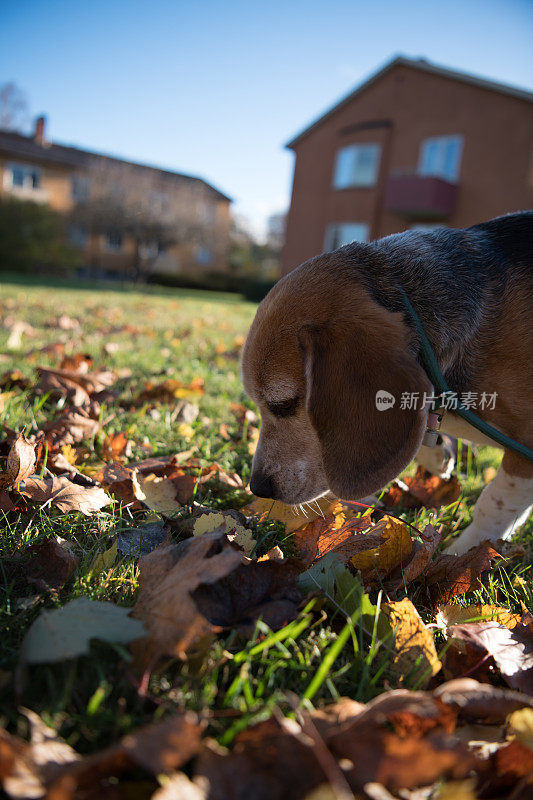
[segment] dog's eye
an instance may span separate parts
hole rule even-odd
[[[298,398],[296,397],[284,401],[268,403],[268,408],[273,415],[279,417],[286,417],[295,414],[298,403]]]

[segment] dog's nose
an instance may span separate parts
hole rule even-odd
[[[259,497],[266,498],[272,498],[273,492],[272,480],[269,476],[253,474],[250,483],[250,488],[253,494]]]

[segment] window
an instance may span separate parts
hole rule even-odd
[[[108,250],[115,252],[120,251],[122,247],[122,234],[118,231],[112,230],[108,232],[106,245]]]
[[[149,196],[149,200],[151,209],[155,214],[162,214],[167,212],[169,208],[170,203],[170,199],[168,195],[164,192],[160,191],[152,191]]]
[[[19,164],[12,164],[8,166],[5,175],[5,182],[6,188],[15,188],[22,189],[26,191],[32,191],[40,189],[41,179],[41,169],[29,165]]]
[[[458,180],[463,143],[463,137],[459,135],[431,138],[424,140],[421,145],[418,174],[441,177],[451,182],[455,182]]]
[[[90,185],[89,178],[81,175],[72,176],[71,185],[71,196],[73,200],[80,201],[84,201],[88,199],[89,195],[89,189]]]
[[[76,247],[82,248],[86,246],[87,240],[87,235],[86,231],[84,227],[80,225],[72,224],[68,230],[68,239],[70,244]]]
[[[325,239],[325,251],[331,251],[343,246],[353,241],[364,242],[368,241],[368,225],[365,223],[354,223],[335,223],[328,226]]]
[[[212,260],[212,253],[210,249],[206,247],[201,246],[197,248],[196,255],[196,261],[198,264],[207,265],[211,264]]]
[[[381,146],[377,144],[362,144],[344,147],[337,151],[335,164],[333,185],[337,189],[353,187],[369,187],[375,185],[378,173]]]

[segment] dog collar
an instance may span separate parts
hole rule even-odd
[[[426,335],[422,324],[405,291],[399,286],[406,310],[417,332],[419,339],[421,359],[426,372],[438,396],[428,413],[428,421],[424,438],[429,442],[429,446],[435,446],[443,414],[442,410],[446,397],[450,395],[454,395],[454,412],[501,446],[514,452],[533,463],[533,450],[525,445],[510,438],[480,418],[455,399],[456,395],[448,386],[439,366],[433,349]]]

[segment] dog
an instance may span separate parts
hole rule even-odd
[[[403,289],[420,319],[446,381],[459,397],[491,398],[482,408],[469,406],[480,417],[516,441],[533,448],[533,211],[511,214],[463,229],[411,230],[365,244],[355,242],[307,261],[279,280],[259,306],[243,348],[242,377],[245,390],[259,408],[262,420],[259,440],[253,461],[250,488],[255,495],[294,505],[312,501],[330,492],[344,500],[359,500],[382,489],[416,457],[438,471],[445,455],[422,445],[433,387],[423,367],[418,333],[405,306]],[[485,539],[507,539],[526,520],[533,504],[533,464],[506,448],[496,477],[484,488],[474,508],[472,522],[451,545],[450,552],[461,554]],[[445,433],[481,444],[495,444],[448,408],[441,427]]]

